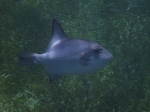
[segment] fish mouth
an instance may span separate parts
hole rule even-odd
[[[108,54],[105,58],[109,60],[109,61],[113,59],[113,55],[111,53],[109,56]]]
[[[111,55],[110,53],[109,59],[112,59],[113,57],[112,53]]]
[[[114,60],[113,59],[113,56],[112,53],[108,59],[110,61]]]
[[[112,59],[113,57],[113,55],[111,54],[104,54],[102,57],[105,59]]]

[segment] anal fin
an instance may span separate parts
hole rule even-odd
[[[45,67],[47,73],[49,77],[49,81],[52,82],[62,77],[62,75],[55,73],[48,68],[50,67]]]

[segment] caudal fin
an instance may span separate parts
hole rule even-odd
[[[17,55],[19,59],[20,60],[16,63],[19,65],[24,66],[28,65],[32,65],[36,64],[36,58],[34,53],[22,53]]]

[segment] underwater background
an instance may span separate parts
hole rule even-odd
[[[0,112],[72,112],[146,112],[150,112],[150,0],[71,0],[0,0]],[[57,19],[59,21],[68,37],[73,38],[79,38],[91,40],[99,43],[111,52],[114,58],[111,63],[94,73],[86,75],[65,77],[50,83],[44,68],[42,65],[22,67],[17,66],[16,62],[18,61],[16,54],[23,52],[31,52],[43,53],[51,37],[51,22],[53,18]]]

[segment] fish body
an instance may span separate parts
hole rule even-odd
[[[57,20],[53,19],[52,24],[52,37],[48,45],[43,54],[31,53],[22,53],[18,55],[20,60],[18,63],[20,65],[25,65],[42,64],[44,65],[47,72],[50,78],[50,80],[51,82],[63,76],[68,75],[74,75],[87,74],[95,71],[101,68],[109,62],[112,58],[113,57],[111,53],[97,43],[92,41],[80,39],[69,39],[64,32],[61,26]]]

